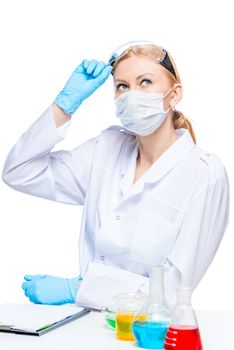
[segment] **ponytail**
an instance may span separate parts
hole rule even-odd
[[[175,129],[184,128],[188,130],[189,131],[192,138],[195,144],[196,144],[196,137],[191,123],[184,115],[181,111],[175,110],[174,111],[173,118],[172,118],[174,126]]]

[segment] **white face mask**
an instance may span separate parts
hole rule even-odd
[[[166,95],[159,93],[150,93],[142,92],[134,90],[124,93],[115,100],[116,108],[116,116],[120,119],[123,126],[128,130],[138,135],[145,136],[149,135],[159,128],[166,118],[169,111],[171,107],[166,111],[164,111],[163,102],[163,98],[165,97],[172,91],[173,86]]]

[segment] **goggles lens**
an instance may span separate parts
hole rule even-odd
[[[147,45],[156,46],[159,50],[158,63],[159,63],[171,73],[176,79],[176,74],[168,54],[166,50],[162,47],[155,44],[154,42],[150,41],[142,40],[144,41],[131,41],[120,46],[113,52],[108,61],[109,65],[112,65],[118,60],[126,54],[128,49],[133,48],[136,46]]]

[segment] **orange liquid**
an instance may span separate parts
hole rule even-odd
[[[142,320],[142,321],[146,320],[146,315],[142,315],[136,318],[134,313],[122,312],[117,312],[116,315],[116,335],[117,339],[122,340],[126,340],[133,341],[134,339],[134,337],[132,331],[132,325],[134,319],[134,321],[138,320]]]

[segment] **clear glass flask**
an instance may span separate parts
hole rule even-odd
[[[164,275],[164,271],[162,267],[151,267],[149,270],[150,283],[149,290],[149,296],[147,301],[141,309],[137,315],[133,322],[132,328],[136,343],[138,347],[143,348],[151,349],[155,349],[159,350],[164,349],[164,343],[166,335],[171,319],[171,311],[164,303],[164,290],[163,285]],[[139,318],[144,315],[144,320]]]
[[[179,350],[201,350],[203,349],[199,330],[194,309],[193,309],[191,304],[192,290],[191,288],[179,287],[181,288],[177,288],[177,302],[174,309],[172,316],[172,320],[167,333],[164,348],[166,350],[170,350],[174,349]]]

